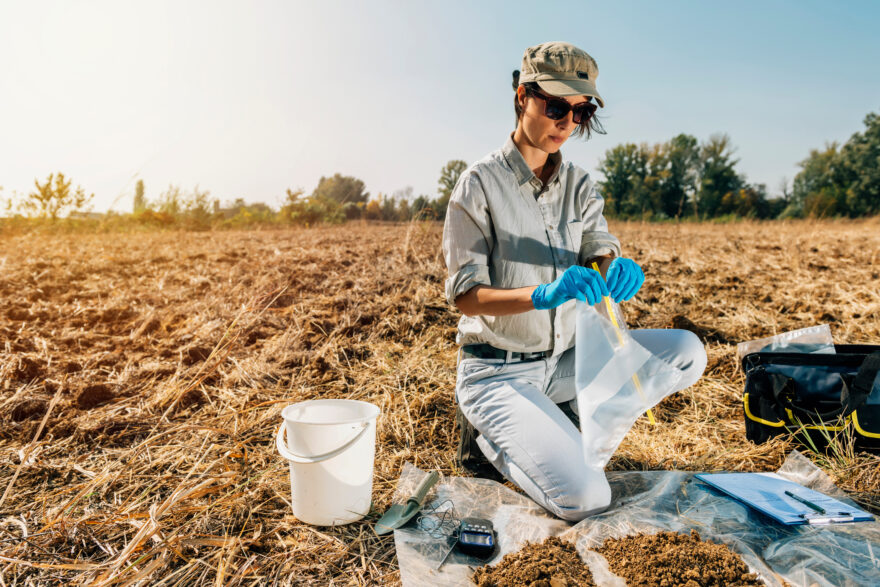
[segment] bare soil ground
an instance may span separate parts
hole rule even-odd
[[[444,273],[438,224],[351,226],[266,232],[0,236],[0,570],[5,584],[93,582],[168,584],[385,584],[399,581],[392,538],[376,538],[369,526],[388,505],[403,462],[462,476],[454,463],[455,312],[442,300]],[[666,400],[655,410],[660,426],[638,421],[609,464],[615,469],[772,470],[780,465],[789,447],[784,439],[759,447],[745,441],[740,398],[743,381],[734,361],[735,343],[819,323],[829,323],[837,343],[880,342],[880,223],[861,222],[646,225],[617,223],[611,227],[649,278],[639,295],[624,306],[630,327],[694,329],[706,343],[710,365],[699,384]],[[364,522],[333,529],[304,526],[290,513],[287,465],[274,451],[272,437],[284,404],[323,396],[364,399],[380,406],[372,515]],[[880,504],[880,459],[863,453],[815,459],[856,500],[876,510]]]

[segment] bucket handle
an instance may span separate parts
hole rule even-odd
[[[340,454],[346,450],[359,440],[365,433],[369,426],[368,422],[362,423],[362,429],[350,440],[338,448],[322,454],[310,456],[304,456],[295,454],[290,451],[287,446],[284,437],[286,429],[285,422],[281,422],[276,437],[276,447],[281,455],[286,459],[295,463],[302,464],[309,464],[318,463],[336,456]]]

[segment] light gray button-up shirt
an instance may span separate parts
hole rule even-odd
[[[604,202],[584,169],[563,160],[560,153],[550,155],[555,171],[545,186],[532,172],[509,137],[504,146],[462,172],[450,198],[444,227],[442,245],[448,272],[445,288],[446,299],[452,304],[457,296],[480,284],[500,288],[516,288],[552,282],[573,264],[585,265],[592,256],[621,254],[619,240],[610,234],[603,213]],[[534,310],[509,316],[462,316],[458,325],[457,344],[486,343],[505,350],[527,352],[552,350],[554,355],[571,348],[575,339],[575,303],[572,299],[552,310]]]

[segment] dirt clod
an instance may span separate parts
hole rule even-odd
[[[110,386],[103,384],[93,384],[85,387],[80,391],[76,397],[75,402],[78,408],[82,410],[88,410],[109,402],[114,398],[114,394]]]
[[[696,323],[686,316],[678,314],[672,317],[671,322],[672,328],[690,331],[697,335],[700,340],[704,342],[714,342],[729,343],[728,337],[723,333],[715,329],[703,326]]]
[[[688,587],[716,586],[721,587],[764,585],[755,574],[750,572],[740,556],[724,545],[701,540],[700,535],[693,529],[689,535],[666,531],[651,535],[640,534],[617,539],[607,539],[597,551],[607,559],[612,571],[625,579],[628,585],[667,587],[681,586]]]
[[[590,570],[580,558],[573,544],[555,537],[551,537],[540,543],[529,543],[519,551],[505,555],[495,566],[478,568],[472,579],[477,586],[484,587],[530,586],[535,587],[567,587],[595,585]]]
[[[188,366],[205,360],[211,355],[211,349],[205,346],[193,345],[182,350],[181,355],[183,364]]]
[[[30,381],[44,375],[46,370],[43,365],[30,357],[24,356],[19,356],[11,366],[9,375],[12,380],[19,381]]]
[[[48,402],[41,399],[26,399],[19,402],[13,406],[10,415],[12,421],[19,422],[40,417],[45,413],[48,406]]]
[[[135,340],[151,334],[159,330],[161,326],[161,322],[157,315],[150,315],[145,319],[131,332],[130,337],[131,340]]]

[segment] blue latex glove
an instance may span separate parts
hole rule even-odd
[[[578,299],[593,305],[601,301],[602,297],[609,295],[608,289],[600,273],[592,269],[580,266],[571,266],[557,279],[551,283],[538,286],[531,295],[532,300],[535,308],[541,310],[554,308],[571,299]]]
[[[608,289],[613,300],[617,303],[631,299],[639,290],[645,279],[644,273],[638,264],[632,260],[627,258],[618,257],[613,259],[606,273],[606,280]]]

